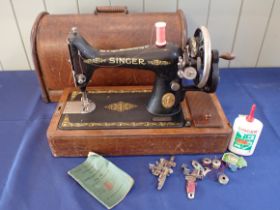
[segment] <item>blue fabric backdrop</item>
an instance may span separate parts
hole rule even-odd
[[[222,70],[221,75],[221,81],[217,93],[228,119],[232,124],[238,113],[246,114],[249,110],[252,103],[257,103],[256,117],[264,123],[264,129],[254,155],[248,158],[248,167],[235,173],[229,171],[230,183],[223,187],[215,181],[215,177],[211,176],[203,181],[198,183],[196,197],[191,201],[187,199],[184,189],[185,182],[179,166],[183,163],[190,164],[191,159],[199,159],[207,155],[176,155],[177,166],[173,175],[169,177],[162,191],[156,191],[156,177],[152,176],[148,169],[148,164],[156,161],[161,156],[111,157],[107,158],[131,175],[135,180],[135,185],[126,198],[113,209],[153,210],[158,209],[164,210],[171,209],[214,209],[218,210],[233,209],[268,209],[273,210],[280,209],[280,107],[280,69],[239,69],[237,70]],[[84,161],[84,158],[54,158],[49,149],[46,136],[46,131],[56,104],[45,104],[40,97],[40,91],[35,72],[0,72],[0,79],[0,210],[49,210],[106,209],[80,187],[71,177],[67,175],[67,171]],[[220,157],[220,154],[210,154],[209,157]]]

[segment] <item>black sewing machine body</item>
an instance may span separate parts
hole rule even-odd
[[[201,42],[203,46],[209,40],[201,38],[203,30],[197,31],[197,39],[192,39],[184,50],[178,46],[168,42],[165,46],[159,47],[155,45],[147,45],[125,49],[107,50],[102,50],[96,49],[89,45],[85,39],[77,32],[77,29],[73,29],[68,37],[68,43],[75,84],[80,89],[83,94],[82,101],[84,107],[85,113],[93,111],[87,107],[91,102],[87,99],[86,89],[88,84],[96,69],[104,67],[119,67],[148,70],[154,72],[156,76],[149,102],[146,105],[147,111],[154,115],[161,116],[171,116],[176,114],[181,111],[180,104],[184,97],[187,90],[210,92],[215,92],[219,79],[218,65],[219,55],[217,51],[212,51],[209,45],[206,50],[204,46],[201,49]],[[190,79],[194,84],[187,86],[183,86],[183,79]]]
[[[72,64],[77,71],[74,70],[74,78],[76,85],[84,91],[95,70],[104,67],[108,66],[141,69],[153,71],[156,75],[156,79],[150,99],[147,105],[147,110],[151,113],[157,115],[172,115],[178,113],[180,110],[180,103],[185,93],[181,87],[174,90],[171,89],[172,83],[181,84],[181,79],[173,69],[177,69],[178,59],[181,54],[182,56],[182,50],[177,46],[172,44],[168,44],[163,48],[159,48],[155,46],[143,46],[125,49],[113,50],[97,50],[93,48],[78,34],[72,34],[69,39]],[[83,69],[78,68],[83,65]],[[80,75],[86,75],[84,77]],[[165,100],[163,97],[165,94]]]

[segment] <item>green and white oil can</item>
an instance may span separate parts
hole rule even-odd
[[[251,111],[249,115],[240,115],[235,119],[233,127],[233,134],[230,141],[228,149],[232,152],[239,155],[245,156],[249,156],[253,154],[255,150],[257,144],[263,127],[263,123],[254,117],[254,113],[256,108],[255,104],[252,105]]]

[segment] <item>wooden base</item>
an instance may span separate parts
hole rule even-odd
[[[58,128],[59,121],[61,117],[66,104],[67,100],[74,89],[72,88],[64,91],[59,103],[54,113],[49,127],[47,133],[48,141],[52,152],[54,156],[86,156],[90,150],[102,155],[144,155],[167,154],[187,154],[210,153],[221,153],[226,150],[232,131],[231,127],[227,119],[215,94],[208,94],[200,92],[190,92],[186,94],[186,100],[182,102],[182,107],[185,118],[192,122],[190,127],[174,128],[125,129],[99,130],[62,130]],[[108,89],[121,90],[135,90],[148,89],[144,86],[119,86],[117,87],[97,87],[92,89],[104,90]]]

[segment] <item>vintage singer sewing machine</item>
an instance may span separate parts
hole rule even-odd
[[[164,45],[149,45],[126,49],[114,50],[100,50],[92,48],[82,36],[78,32],[76,28],[73,28],[68,38],[68,43],[73,72],[73,77],[76,85],[82,93],[81,103],[82,107],[81,113],[87,113],[92,112],[95,108],[95,104],[88,99],[86,88],[88,83],[96,69],[108,66],[119,67],[126,67],[138,69],[143,69],[152,71],[156,74],[156,78],[150,98],[147,104],[147,111],[156,116],[172,116],[178,114],[181,110],[180,104],[184,97],[186,91],[194,91],[215,92],[219,79],[219,73],[218,66],[219,56],[217,51],[211,49],[210,37],[207,29],[203,26],[195,32],[194,37],[188,41],[185,49],[181,49],[177,46],[171,43],[164,41]],[[188,86],[184,86],[183,79],[193,81],[194,85]]]
[[[74,156],[86,155],[88,151],[94,151],[102,154],[117,155],[164,154],[221,152],[225,150],[231,133],[231,129],[223,113],[220,105],[214,93],[217,88],[219,80],[219,70],[218,66],[219,58],[230,60],[234,57],[229,53],[219,54],[217,50],[212,50],[209,33],[206,27],[202,26],[196,30],[193,37],[189,38],[183,49],[176,45],[165,40],[165,22],[157,22],[156,27],[156,43],[124,49],[103,50],[96,49],[87,42],[75,26],[70,32],[68,38],[68,44],[74,82],[78,90],[69,90],[63,95],[48,131],[49,141],[54,154],[60,156]],[[87,88],[88,84],[97,69],[101,69],[108,66],[147,70],[155,73],[156,77],[153,87],[105,87]],[[65,151],[59,154],[55,153],[55,146],[65,147]]]

